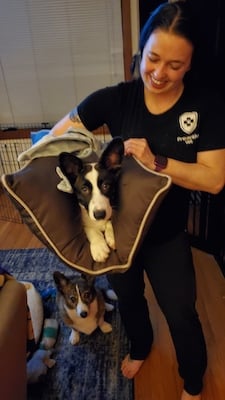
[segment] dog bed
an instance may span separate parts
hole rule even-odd
[[[82,226],[80,207],[73,194],[62,192],[57,189],[60,179],[56,172],[58,164],[58,154],[65,149],[62,143],[68,145],[68,135],[63,137],[57,138],[60,144],[57,149],[51,150],[50,155],[46,155],[46,146],[42,143],[36,147],[32,147],[30,152],[20,155],[20,159],[27,159],[28,161],[25,167],[15,173],[3,175],[1,180],[4,188],[18,210],[24,222],[38,238],[66,264],[80,272],[96,275],[115,272],[124,272],[129,268],[136,253],[145,235],[151,224],[159,206],[169,190],[172,180],[166,175],[150,171],[132,157],[125,158],[122,164],[122,171],[119,184],[119,205],[112,218],[116,242],[116,250],[112,250],[106,262],[102,263],[93,261],[90,252],[90,247]],[[85,160],[89,161],[93,154],[96,159],[96,147],[99,151],[99,145],[89,132],[87,144],[82,138],[82,150]],[[69,147],[74,154],[78,155],[71,144],[71,135],[69,135]],[[38,153],[41,146],[45,148],[44,155]],[[44,138],[44,142],[48,143],[49,138]],[[90,147],[90,140],[94,147]]]

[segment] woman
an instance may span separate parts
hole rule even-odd
[[[84,127],[91,131],[104,124],[108,126],[113,137],[120,135],[124,138],[126,155],[135,157],[152,170],[162,171],[171,176],[173,184],[169,193],[160,208],[135,261],[129,270],[123,274],[112,274],[107,277],[118,296],[121,316],[130,340],[130,352],[123,361],[121,369],[124,376],[131,379],[137,374],[151,349],[153,334],[146,300],[144,296],[144,280],[143,275],[145,271],[150,281],[159,305],[167,321],[176,351],[180,374],[185,384],[180,400],[200,399],[207,360],[205,341],[195,305],[196,299],[196,285],[191,250],[185,230],[187,219],[189,189],[217,193],[224,187],[225,177],[225,141],[224,122],[225,106],[217,95],[208,91],[186,84],[185,80],[193,63],[194,50],[197,53],[195,23],[187,4],[181,1],[171,3],[164,3],[153,12],[142,30],[140,40],[140,78],[102,89],[89,96],[77,107],[56,124],[51,133],[56,136],[63,133],[70,127]]]

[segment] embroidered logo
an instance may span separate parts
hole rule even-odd
[[[199,138],[199,134],[196,130],[198,121],[198,113],[194,111],[190,112],[186,112],[179,116],[179,122],[181,130],[186,134],[183,136],[178,136],[177,138],[177,142],[182,142],[186,144],[187,145],[193,145],[195,141]]]
[[[198,115],[197,112],[193,111],[194,112],[186,112],[181,115],[180,114],[179,121],[180,127],[183,131],[185,133],[188,135],[192,134],[196,128],[197,126],[198,119]]]

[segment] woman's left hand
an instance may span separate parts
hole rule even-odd
[[[125,155],[129,156],[133,156],[147,167],[153,169],[154,169],[154,156],[150,148],[146,139],[142,138],[131,138],[133,139],[129,139],[124,142],[125,150]]]

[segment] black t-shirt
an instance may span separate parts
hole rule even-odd
[[[164,113],[157,115],[151,114],[145,106],[144,97],[144,87],[141,78],[128,82],[124,82],[117,85],[99,90],[89,96],[78,105],[78,113],[81,120],[87,129],[91,131],[105,124],[108,126],[112,136],[121,136],[125,140],[129,138],[146,138],[153,153],[162,155],[185,162],[195,163],[198,152],[216,149],[225,148],[225,130],[224,125],[225,105],[218,94],[195,88],[185,89],[181,97],[173,107]],[[150,231],[151,239],[158,242],[167,239],[182,230],[186,228],[189,195],[189,191],[173,184],[171,189],[160,207]]]

